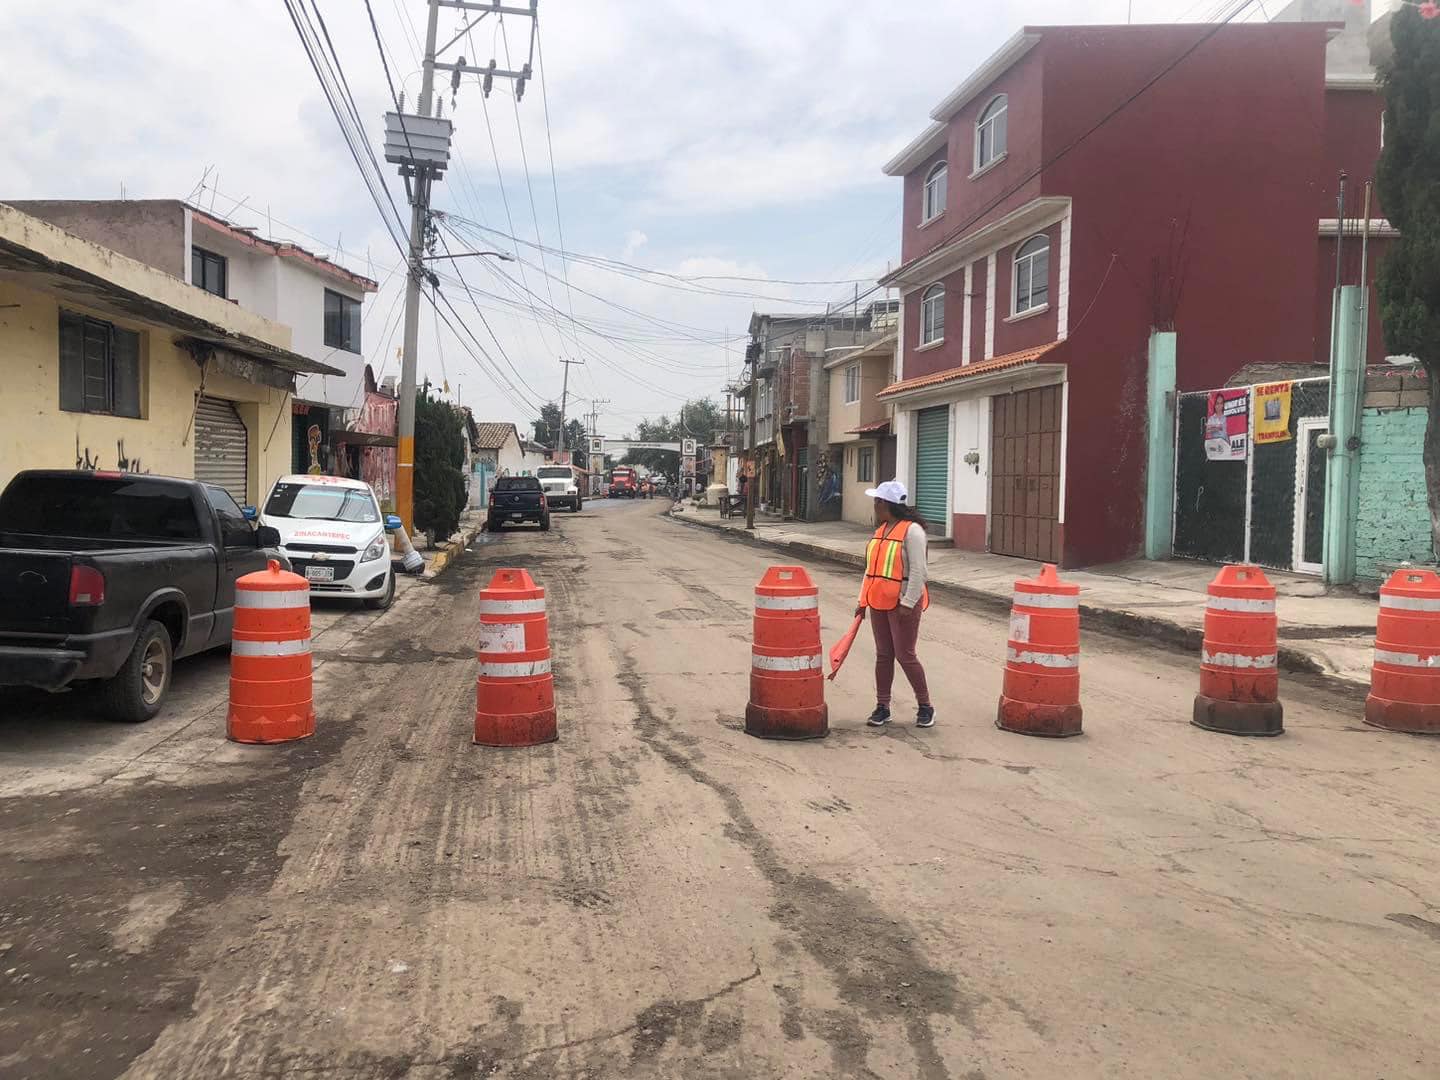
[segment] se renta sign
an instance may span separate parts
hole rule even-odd
[[[1292,390],[1292,383],[1288,381],[1254,386],[1254,412],[1253,441],[1258,445],[1287,441],[1291,439],[1290,425]]]
[[[1248,388],[1229,388],[1209,392],[1204,428],[1204,443],[1208,461],[1244,461],[1248,456],[1250,429],[1250,393]]]

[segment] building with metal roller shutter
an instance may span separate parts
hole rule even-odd
[[[197,401],[194,434],[194,478],[224,488],[242,505],[249,501],[248,490],[249,439],[247,430],[233,402],[205,397]]]
[[[75,468],[129,471],[211,480],[222,485],[242,503],[257,503],[273,479],[290,471],[289,418],[296,374],[341,374],[340,370],[291,351],[289,330],[153,267],[105,249],[5,205],[0,205],[0,357],[5,357],[6,391],[0,398],[0,488],[17,472],[29,468]]]
[[[896,379],[877,398],[893,407],[898,475],[940,519],[932,531],[960,547],[1076,566],[1133,558],[1143,550],[1149,417],[1146,394],[1150,336],[1157,329],[1176,335],[1175,390],[1182,394],[1224,384],[1247,363],[1314,364],[1321,375],[1328,356],[1338,234],[1360,234],[1358,184],[1351,182],[1349,208],[1336,219],[1336,178],[1374,176],[1380,145],[1382,103],[1369,50],[1369,4],[1361,0],[1296,0],[1267,23],[1023,27],[934,107],[927,127],[883,168],[902,181],[901,265],[880,280],[902,294]],[[1395,232],[1372,202],[1368,224],[1371,283]],[[935,489],[941,412],[946,411],[949,434],[945,498]],[[1376,301],[1371,296],[1368,363],[1385,359]],[[1358,244],[1345,242],[1355,261],[1339,268],[1345,283],[1359,282]],[[1290,537],[1290,519],[1274,508],[1278,544]]]
[[[949,476],[949,444],[950,410],[947,406],[937,406],[918,411],[915,415],[915,472],[913,502],[923,518],[940,526],[937,532],[942,531],[949,514],[948,484]]]
[[[378,289],[376,282],[289,242],[269,240],[179,200],[48,200],[19,202],[16,207],[103,247],[111,248],[230,301],[248,311],[291,328],[287,348],[322,365],[325,370],[294,372],[294,407],[277,435],[291,445],[290,471],[303,472],[315,467],[331,473],[359,466],[358,455],[345,455],[341,446],[364,401],[361,311],[366,297]],[[316,429],[322,438],[312,454],[310,440]],[[267,430],[265,442],[276,445]]]

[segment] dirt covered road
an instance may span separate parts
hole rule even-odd
[[[593,503],[579,516],[556,514],[554,532],[489,535],[432,586],[417,588],[365,631],[321,647],[319,736],[300,746],[231,747],[215,729],[189,734],[185,769],[0,795],[0,1075],[20,1077],[843,1077],[1342,1077],[1427,1078],[1440,1074],[1440,866],[1436,838],[1440,745],[1363,728],[1354,703],[1286,680],[1287,736],[1276,740],[1232,740],[1188,725],[1196,664],[1126,639],[1085,636],[1085,737],[1055,743],[994,730],[1005,622],[937,603],[925,617],[921,642],[940,716],[935,730],[915,731],[903,682],[890,730],[869,731],[871,646],[863,637],[830,695],[832,734],[823,742],[783,745],[744,736],[753,588],[767,553],[664,520],[659,503]],[[500,565],[524,565],[548,591],[562,738],[547,747],[505,752],[472,747],[478,589]],[[816,566],[827,642],[843,629],[853,605],[854,573]]]

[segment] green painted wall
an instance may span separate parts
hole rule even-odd
[[[1362,414],[1358,504],[1355,532],[1356,581],[1372,585],[1384,577],[1380,564],[1407,561],[1418,564],[1434,563],[1422,454],[1427,410],[1423,407],[1377,409],[1366,407]]]

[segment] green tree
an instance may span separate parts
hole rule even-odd
[[[1423,449],[1433,541],[1440,550],[1440,22],[1432,11],[1405,4],[1394,13],[1390,32],[1395,54],[1381,74],[1386,104],[1384,145],[1377,174],[1379,199],[1390,222],[1398,228],[1400,234],[1380,267],[1377,284],[1387,349],[1393,355],[1414,355],[1428,372],[1429,416]]]
[[[534,441],[555,450],[560,448],[560,407],[554,403],[547,403],[542,406],[540,417],[532,422]],[[565,445],[572,455],[572,463],[585,467],[587,459],[585,426],[578,420],[570,419],[565,422]]]
[[[416,528],[426,531],[432,541],[447,539],[458,530],[460,515],[466,503],[467,491],[463,470],[464,460],[463,415],[451,405],[432,396],[428,382],[416,395],[414,490],[414,515]]]

